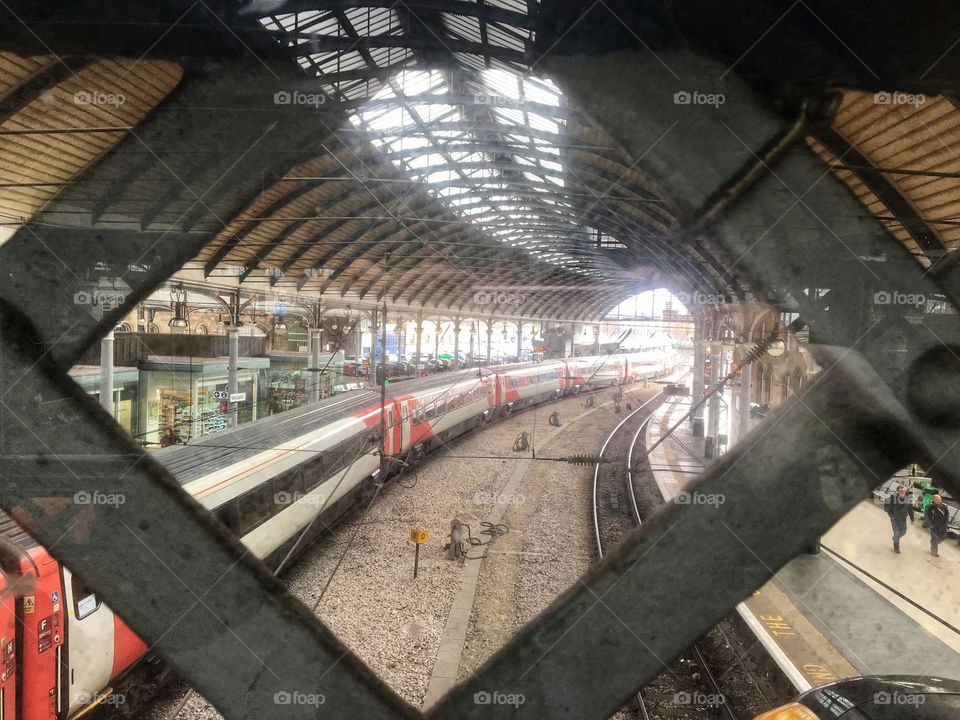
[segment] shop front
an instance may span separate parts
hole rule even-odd
[[[158,448],[161,436],[168,427],[184,441],[226,429],[228,402],[223,396],[228,389],[227,360],[223,358],[151,357],[141,363],[139,376],[141,394],[140,413],[142,434],[151,446]],[[239,425],[254,420],[263,413],[258,407],[259,373],[269,368],[269,358],[240,358],[238,369],[238,391],[244,398],[237,403]]]

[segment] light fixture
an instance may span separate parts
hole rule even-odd
[[[168,328],[184,329],[188,327],[186,304],[186,292],[181,282],[171,288],[170,293],[174,312],[174,316],[168,321]]]
[[[285,323],[284,318],[286,307],[286,301],[281,297],[275,304],[277,318],[274,327],[274,331],[286,331],[287,327]]]

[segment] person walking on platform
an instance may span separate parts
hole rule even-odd
[[[929,523],[930,539],[930,551],[933,556],[939,557],[938,548],[939,543],[946,539],[949,519],[949,512],[947,506],[943,503],[940,494],[935,494],[924,515]]]
[[[895,553],[900,553],[900,538],[906,534],[907,529],[906,522],[908,515],[912,524],[914,520],[914,512],[912,499],[906,497],[906,486],[900,485],[897,489],[896,493],[888,497],[885,503],[885,511],[890,516],[893,533],[893,548]]]

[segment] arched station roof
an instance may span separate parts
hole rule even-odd
[[[152,236],[145,252],[112,252],[98,262],[124,261],[123,283],[154,271],[160,254],[229,287],[311,295],[353,303],[383,301],[402,307],[473,313],[493,311],[476,300],[500,289],[523,295],[523,307],[510,309],[531,318],[597,319],[621,299],[647,287],[662,286],[730,301],[753,295],[740,263],[704,232],[688,232],[699,220],[640,153],[631,152],[551,71],[548,55],[596,50],[595,19],[573,33],[573,5],[509,0],[416,0],[407,3],[298,0],[259,0],[199,7],[129,3],[113,22],[117,32],[66,33],[63,20],[30,10],[7,24],[8,48],[0,58],[3,110],[0,146],[4,170],[0,205],[6,236],[20,232],[51,248],[93,237],[113,250]],[[806,143],[896,239],[923,264],[936,265],[955,244],[958,179],[951,165],[958,110],[945,95],[930,93],[919,103],[875,101],[872,74],[841,48],[831,48],[808,69],[796,61],[781,66],[775,111],[788,116],[811,91],[806,77],[831,57],[839,78],[818,88],[838,88],[843,97],[832,120],[802,126]],[[731,47],[714,48],[758,91],[771,93],[771,52],[766,41],[738,59],[733,47],[750,34],[715,17]],[[647,24],[662,44],[672,31],[619,6],[605,29],[610,47],[645,46],[623,28]],[[926,84],[943,90],[954,59],[932,57]],[[92,14],[95,3],[80,3],[65,16]],[[903,92],[919,93],[916,81],[904,82]],[[669,141],[671,125],[649,147]],[[860,57],[871,69],[883,60]],[[831,16],[832,28],[849,20]],[[764,10],[750,27],[762,27]]]

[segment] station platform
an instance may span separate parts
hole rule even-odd
[[[799,692],[845,677],[882,674],[935,675],[960,679],[960,548],[954,538],[940,544],[938,558],[929,553],[929,533],[920,526],[919,516],[901,542],[901,555],[892,551],[890,522],[881,505],[864,500],[823,536],[820,553],[797,556],[736,609]],[[652,453],[648,461],[665,500],[683,492],[710,460],[703,460],[703,438],[692,437],[692,423],[686,421]],[[690,410],[690,399],[669,399],[658,409],[647,428],[646,440],[648,448]]]

